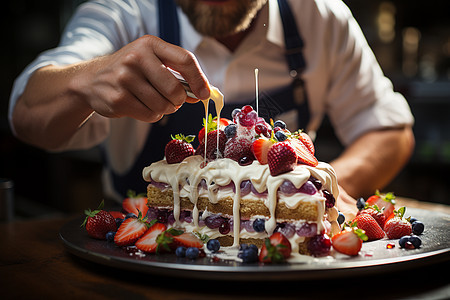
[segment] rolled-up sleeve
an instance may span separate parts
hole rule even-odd
[[[84,4],[79,7],[69,22],[62,36],[59,44],[56,48],[48,50],[42,53],[24,69],[15,81],[11,92],[8,115],[11,127],[14,133],[14,128],[11,120],[15,104],[24,91],[30,77],[36,70],[49,65],[62,66],[84,61],[100,56],[112,53],[141,35],[141,28],[126,20],[136,20],[135,11],[124,2],[118,1],[92,1]],[[109,120],[94,113],[91,118],[86,122],[63,149],[80,149],[92,147],[105,139],[109,131]]]
[[[334,24],[329,42],[330,52],[332,56],[329,67],[329,88],[326,97],[327,112],[334,127],[337,135],[343,144],[347,145],[366,132],[379,129],[412,125],[414,120],[407,101],[401,94],[394,92],[391,81],[384,75],[372,51],[366,41],[358,25],[348,9],[343,4],[339,4],[339,17],[333,20]]]

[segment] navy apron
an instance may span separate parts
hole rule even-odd
[[[306,128],[309,121],[310,115],[304,81],[302,80],[301,75],[306,66],[303,54],[303,41],[297,29],[295,19],[286,0],[278,0],[279,8],[284,30],[284,36],[286,48],[286,58],[293,81],[289,86],[271,92],[261,91],[259,97],[259,115],[267,120],[283,112],[296,109],[298,113],[298,128]],[[142,179],[142,169],[153,162],[163,159],[165,146],[170,140],[172,135],[182,133],[186,135],[193,134],[197,135],[202,125],[202,118],[204,118],[204,105],[200,102],[196,104],[184,104],[176,113],[164,116],[161,120],[153,124],[142,151],[126,174],[116,174],[110,167],[114,189],[121,195],[125,197],[128,190],[133,190],[139,193],[145,192],[148,184]],[[173,0],[159,0],[159,16],[160,38],[175,45],[180,45],[179,26],[177,11],[177,7]],[[255,107],[256,100],[252,99],[241,103],[225,104],[220,115],[226,118],[230,118],[233,109],[249,104]],[[215,115],[214,105],[209,105],[209,112]],[[195,149],[198,144],[197,139],[193,145]]]

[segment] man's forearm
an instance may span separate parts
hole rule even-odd
[[[26,142],[45,149],[52,150],[61,147],[75,134],[79,127],[93,111],[88,105],[71,90],[71,81],[74,80],[75,73],[73,69],[80,68],[76,65],[65,67],[47,66],[36,71],[31,77],[23,94],[18,100],[15,107],[13,115],[13,125],[18,137],[22,140]]]
[[[338,178],[338,182],[345,190],[350,195],[354,197],[367,196],[371,194],[377,189],[381,189],[391,181],[405,165],[409,159],[413,151],[414,145],[414,137],[410,127],[398,129],[392,129],[380,130],[367,133],[359,138],[343,152],[341,156],[335,160],[330,164],[335,168]]]

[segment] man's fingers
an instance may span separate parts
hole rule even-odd
[[[210,95],[209,84],[206,77],[202,71],[196,58],[192,53],[180,47],[167,43],[160,39],[154,37],[148,41],[152,44],[152,48],[155,54],[165,66],[169,67],[177,71],[185,78],[194,94],[200,99],[207,99]]]

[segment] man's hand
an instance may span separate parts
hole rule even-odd
[[[79,73],[78,80],[72,81],[76,84],[72,87],[89,105],[96,112],[106,117],[114,118],[126,116],[147,122],[157,122],[163,115],[173,113],[188,99],[181,84],[165,67],[169,67],[181,73],[190,85],[193,92],[199,99],[205,99],[209,97],[209,91],[207,79],[202,72],[194,55],[188,51],[177,46],[169,44],[154,36],[144,36],[129,44],[113,54],[97,58],[85,63],[85,70]]]
[[[17,102],[13,114],[14,129],[18,137],[26,142],[49,150],[60,149],[72,138],[79,128],[94,112],[109,118],[129,117],[148,122],[157,122],[163,115],[175,112],[185,101],[192,102],[197,101],[187,97],[181,84],[166,67],[169,67],[181,73],[189,84],[194,94],[200,99],[207,99],[210,94],[208,82],[193,54],[186,50],[153,36],[144,36],[125,46],[117,52],[90,60],[66,66],[47,66],[35,71],[28,82],[24,92]]]
[[[357,212],[356,201],[354,198],[347,194],[347,193],[342,186],[338,185],[339,191],[339,195],[337,200],[336,201],[336,205],[339,211],[343,213],[346,221],[350,221],[351,220],[355,217]]]

